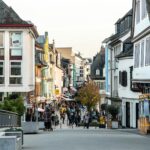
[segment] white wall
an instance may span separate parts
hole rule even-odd
[[[140,93],[134,92],[133,93],[130,89],[130,69],[129,67],[133,66],[133,59],[131,58],[129,59],[125,59],[119,60],[118,66],[118,70],[121,71],[127,71],[127,85],[128,86],[124,87],[118,83],[118,93],[120,98],[124,97],[129,98],[137,98],[138,100],[139,96]]]
[[[5,80],[5,84],[1,86],[0,87],[0,91],[3,92],[26,92],[33,91],[35,87],[35,42],[34,38],[29,34],[31,34],[28,29],[0,29],[0,31],[6,32],[5,33],[4,37],[5,47],[5,58],[4,63],[5,67],[4,70]],[[11,31],[22,31],[23,35],[23,56],[21,61],[22,63],[22,69],[21,67],[22,75],[22,84],[20,85],[10,85],[9,82],[10,68],[9,51],[9,32]]]
[[[138,23],[136,23],[136,18],[137,12],[136,5],[134,11],[135,11],[134,26],[134,38],[136,36],[145,29],[150,26],[150,22],[148,16],[147,9],[146,11],[146,15],[143,19],[142,16],[142,14],[143,10],[141,9],[145,9],[147,8],[143,8],[142,4],[143,5],[142,1],[143,2],[147,0],[139,0],[140,2],[140,10],[139,17],[140,19]]]
[[[136,128],[136,103],[140,102],[139,101],[134,99],[122,99],[122,126],[126,127],[126,102],[129,102],[130,104],[130,127]]]
[[[142,79],[140,80],[145,79],[149,80],[150,78],[150,66],[145,66],[145,65],[142,67],[134,68],[133,77],[135,79]],[[145,44],[144,47],[145,45],[144,50],[145,50],[144,54],[144,58],[145,58],[145,54],[146,50],[145,51],[146,47],[146,40],[149,36],[150,38],[150,34],[146,36],[140,40],[135,43],[134,42],[134,46],[138,43],[142,43],[143,40],[145,43]],[[135,57],[134,59],[136,59]],[[145,60],[144,61],[145,63]]]

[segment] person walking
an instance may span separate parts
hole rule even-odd
[[[86,115],[84,117],[84,128],[87,127],[85,128],[89,129],[90,117],[88,113],[86,113]]]
[[[45,129],[47,131],[53,130],[51,122],[51,113],[50,108],[47,104],[46,106],[44,115],[44,119]]]

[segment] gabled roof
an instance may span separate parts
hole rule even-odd
[[[132,9],[130,10],[121,18],[119,18],[115,24],[120,23],[124,18],[128,16],[132,16]]]
[[[21,19],[18,15],[12,8],[7,6],[2,0],[0,0],[0,27],[33,27],[33,24],[30,22],[25,21]]]
[[[94,56],[93,61],[91,65],[91,76],[90,74],[91,79],[100,79],[100,80],[104,79],[103,72],[104,67],[105,63],[105,50],[102,46],[101,48],[101,51]],[[99,75],[96,75],[96,70],[99,69],[100,73]]]

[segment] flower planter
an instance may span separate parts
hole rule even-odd
[[[112,121],[112,129],[117,129],[118,127],[118,121]]]

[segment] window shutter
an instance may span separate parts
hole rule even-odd
[[[124,71],[122,73],[122,86],[126,87],[127,85],[127,73],[128,72]]]
[[[123,72],[119,71],[119,84],[122,84],[122,73]]]

